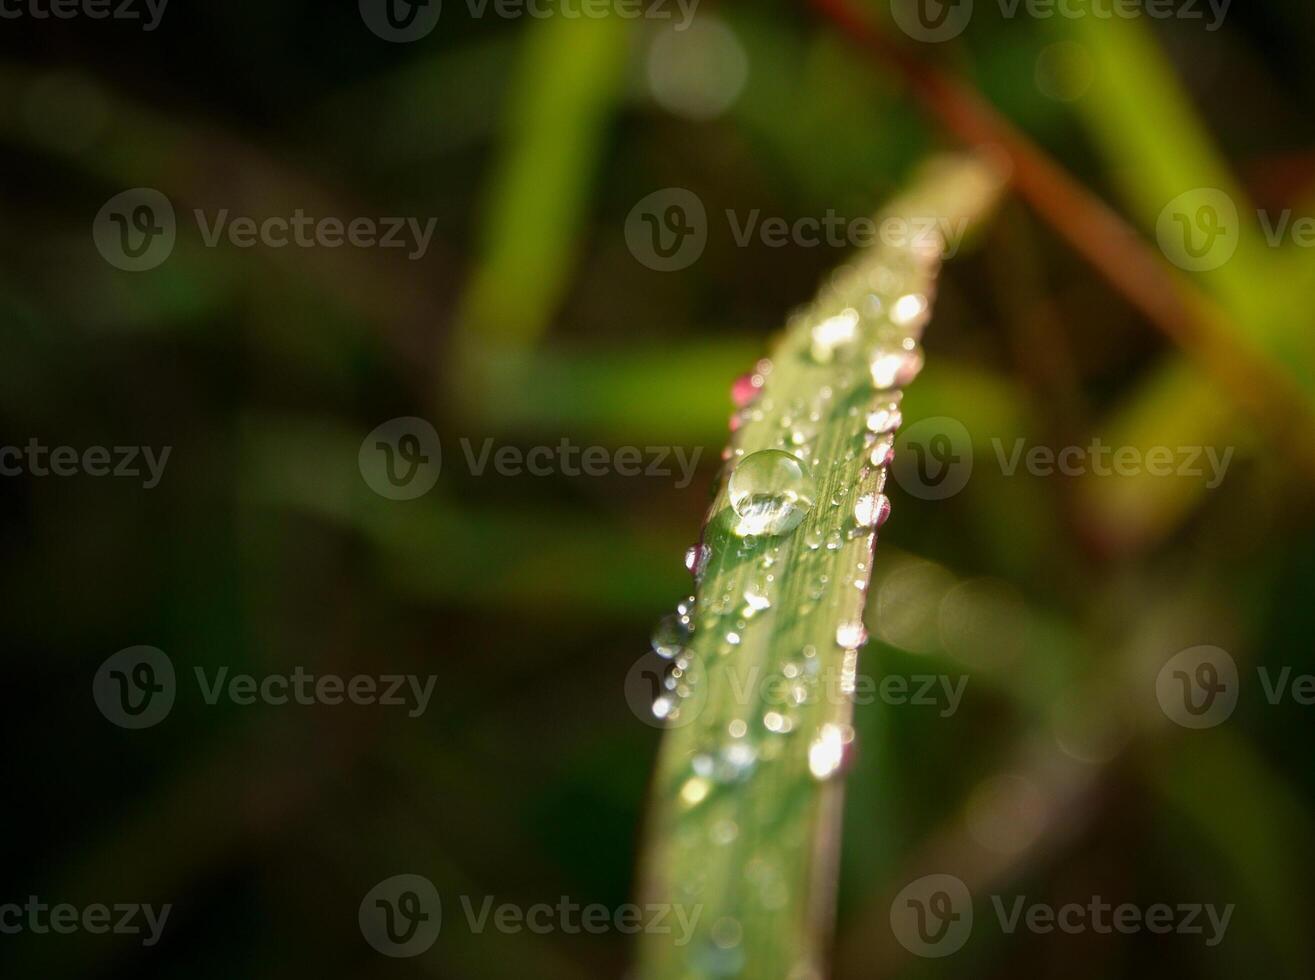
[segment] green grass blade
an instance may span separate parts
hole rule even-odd
[[[687,614],[694,632],[656,681],[659,713],[669,725],[655,777],[643,900],[673,905],[675,918],[690,927],[642,939],[639,976],[647,980],[700,977],[797,978],[820,976],[831,927],[844,760],[850,751],[853,689],[876,532],[885,510],[886,463],[900,417],[901,388],[921,358],[917,341],[931,308],[941,249],[926,240],[871,250],[834,276],[810,307],[794,316],[770,360],[758,366],[759,395],[738,412],[727,472],[708,514],[696,602]],[[806,462],[816,489],[803,522],[783,533],[746,534],[745,506],[731,506],[731,489],[742,489],[745,461],[759,452],[786,450]],[[984,213],[999,185],[980,163],[955,160],[931,165],[908,195],[890,206],[887,217],[958,229]],[[899,371],[873,370],[876,362]]]

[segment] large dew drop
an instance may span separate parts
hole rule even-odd
[[[736,532],[742,536],[763,534],[776,535],[791,531],[802,522],[814,505],[816,492],[814,481],[805,466],[797,457],[780,450],[763,450],[749,455],[742,459],[730,477],[728,489],[731,506],[740,519]]]

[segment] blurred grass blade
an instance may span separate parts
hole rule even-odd
[[[631,34],[631,22],[613,17],[580,20],[555,17],[534,24],[528,35],[520,71],[510,96],[507,144],[493,174],[485,206],[482,253],[459,314],[461,353],[468,356],[486,345],[522,349],[532,345],[544,331],[567,286],[599,147],[614,107],[619,101]],[[461,384],[468,362],[460,358],[452,383]]]
[[[1126,20],[1096,23],[1081,17],[1061,26],[1091,57],[1097,69],[1092,92],[1074,104],[1110,167],[1110,173],[1138,224],[1152,236],[1170,205],[1183,207],[1205,188],[1224,192],[1239,212],[1236,253],[1218,266],[1193,273],[1191,278],[1216,299],[1228,316],[1220,323],[1236,327],[1238,344],[1255,345],[1300,382],[1308,399],[1315,399],[1308,315],[1304,313],[1307,280],[1292,273],[1280,252],[1267,248],[1256,211],[1200,119],[1177,73],[1147,25]],[[1247,447],[1256,440],[1231,404],[1220,399],[1209,377],[1177,357],[1153,371],[1104,423],[1105,437],[1115,445],[1133,446],[1146,453],[1158,446],[1198,446],[1219,449]],[[1141,474],[1083,480],[1079,492],[1090,521],[1113,550],[1129,550],[1159,541],[1176,529],[1201,501],[1207,491],[1201,480]]]
[[[670,725],[657,767],[645,875],[645,901],[670,904],[691,928],[643,939],[639,976],[647,980],[736,975],[757,978],[818,976],[831,929],[843,770],[853,740],[852,697],[876,532],[890,506],[883,493],[893,439],[901,418],[901,388],[921,363],[918,337],[929,315],[943,243],[913,240],[869,251],[833,277],[811,307],[794,316],[769,361],[739,383],[729,477],[717,491],[694,563],[699,588],[695,603],[659,627],[654,650],[671,658],[653,710]],[[939,160],[927,168],[908,195],[889,207],[888,216],[958,230],[985,212],[1000,187],[995,175],[975,160]]]

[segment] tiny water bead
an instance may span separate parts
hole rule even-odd
[[[846,760],[848,746],[853,740],[853,730],[847,726],[827,722],[821,728],[809,747],[809,768],[814,777],[820,780],[828,779],[840,771]]]
[[[825,320],[813,327],[811,333],[811,353],[815,361],[828,364],[834,357],[838,349],[845,347],[855,341],[860,320],[858,312],[850,307],[840,313]]]
[[[696,580],[701,579],[711,555],[711,549],[706,545],[701,543],[688,547],[685,556],[685,567],[694,576]]]
[[[728,486],[730,505],[740,520],[736,531],[742,536],[762,534],[777,535],[791,531],[801,523],[814,506],[816,493],[814,480],[803,463],[792,454],[779,450],[763,450],[744,457],[732,472]]]
[[[654,629],[651,639],[652,648],[658,655],[669,659],[680,653],[689,640],[692,631],[686,617],[672,613],[661,618]]]
[[[872,446],[869,459],[873,466],[884,467],[892,461],[894,453],[894,440],[887,435],[876,439]]]
[[[731,391],[732,402],[737,409],[745,408],[758,398],[762,391],[765,379],[761,373],[750,372],[741,376],[733,383]]]
[[[919,373],[923,365],[923,356],[916,346],[894,351],[881,352],[872,357],[870,364],[870,371],[873,387],[879,391],[883,391],[906,385]]]
[[[889,516],[891,507],[889,498],[879,493],[864,493],[855,502],[854,512],[857,523],[862,527],[880,527]]]
[[[867,639],[867,633],[863,623],[858,621],[844,622],[836,630],[836,642],[840,647],[853,648],[863,645]]]
[[[902,414],[898,406],[892,404],[878,409],[870,413],[867,418],[867,428],[873,433],[880,435],[891,433],[900,427],[902,420]]]

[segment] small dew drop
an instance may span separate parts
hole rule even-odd
[[[919,294],[909,294],[901,297],[892,304],[890,316],[892,322],[898,326],[920,326],[925,322],[929,308],[927,298]]]
[[[840,770],[844,761],[846,743],[853,738],[850,732],[848,738],[844,727],[831,723],[825,723],[809,747],[809,768],[814,777],[820,780],[832,777]]]
[[[867,417],[867,426],[870,431],[879,435],[890,433],[899,428],[902,422],[902,415],[898,407],[891,406],[872,411]]]
[[[889,516],[891,507],[889,498],[885,494],[864,493],[855,502],[854,512],[857,523],[862,527],[880,527]]]
[[[732,402],[737,409],[746,407],[758,398],[761,393],[765,380],[761,373],[750,372],[741,376],[733,383],[731,391]]]
[[[870,370],[873,387],[882,391],[908,384],[919,372],[923,365],[923,357],[920,351],[916,349],[881,353],[873,357],[870,363]]]
[[[769,711],[764,715],[763,722],[765,728],[770,732],[777,734],[784,734],[789,732],[793,726],[791,720],[781,713],[776,711]]]
[[[652,634],[651,641],[652,648],[658,655],[670,659],[680,652],[689,640],[692,630],[688,622],[688,617],[675,614],[668,614],[660,619]]]
[[[827,363],[832,360],[837,349],[852,342],[856,338],[860,317],[856,310],[848,308],[814,326],[811,333],[812,339],[811,353],[814,359],[820,363]]]
[[[867,632],[862,622],[856,621],[841,623],[836,632],[836,643],[843,648],[855,648],[865,643],[867,639]]]

